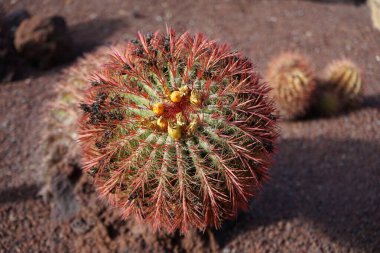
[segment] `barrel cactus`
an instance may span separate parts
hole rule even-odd
[[[79,142],[82,149],[83,169],[91,176],[100,195],[108,200],[110,204],[120,209],[124,218],[132,216],[151,225],[155,229],[163,229],[169,232],[178,230],[184,233],[193,227],[203,230],[210,226],[219,228],[223,220],[235,217],[239,209],[246,209],[250,198],[256,194],[267,177],[277,134],[273,105],[268,96],[269,88],[255,72],[252,63],[225,44],[221,45],[199,33],[191,36],[188,32],[178,35],[169,28],[166,33],[157,32],[146,35],[138,34],[138,38],[130,42],[121,50],[115,50],[110,61],[96,71],[79,107],[84,111],[79,121]]]
[[[314,70],[306,57],[301,54],[292,52],[287,52],[281,54],[270,61],[268,65],[266,77],[272,87],[271,95],[272,95],[278,107],[281,116],[285,119],[294,119],[300,117],[305,116],[311,105],[311,95],[314,91],[316,86]]]
[[[48,114],[45,118],[45,125],[46,129],[44,129],[45,137],[42,141],[42,145],[44,156],[44,172],[48,182],[45,190],[49,191],[49,183],[50,179],[49,170],[55,169],[57,165],[63,162],[68,162],[68,160],[79,157],[80,150],[77,141],[76,125],[80,117],[81,111],[78,105],[83,98],[84,91],[87,87],[88,82],[94,69],[99,68],[110,56],[111,51],[109,47],[101,47],[94,52],[87,54],[67,70],[63,74],[61,79],[55,87],[56,97],[52,102],[47,105]],[[113,46],[113,48],[122,48],[123,43]]]
[[[328,115],[333,115],[345,109],[356,106],[362,98],[363,94],[362,75],[361,71],[355,63],[347,59],[332,61],[325,69],[323,78],[319,90],[321,90],[316,97],[316,107],[321,114]]]

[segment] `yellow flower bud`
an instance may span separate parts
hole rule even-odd
[[[191,121],[188,127],[188,132],[189,134],[193,134],[195,131],[198,125],[198,121],[195,119]]]
[[[158,119],[157,120],[157,125],[160,129],[165,130],[166,130],[167,126],[168,128],[168,123],[166,119],[161,117]]]
[[[181,138],[182,134],[182,130],[181,126],[177,125],[172,126],[170,123],[168,127],[168,132],[169,136],[175,140],[179,140]]]
[[[182,113],[180,112],[176,114],[176,117],[177,125],[182,126],[183,126],[187,123],[186,119]]]
[[[190,97],[190,101],[193,105],[200,106],[201,104],[201,100],[200,96],[198,92],[194,90],[192,90],[191,93]]]
[[[150,120],[152,121],[147,121],[143,123],[143,127],[144,126],[151,129],[155,129],[157,126],[157,122],[154,120]]]
[[[171,101],[177,103],[181,101],[182,97],[181,92],[179,91],[173,91],[170,96]]]
[[[158,115],[162,115],[164,112],[164,104],[162,103],[157,103],[153,105],[153,109],[152,109],[155,114]]]
[[[165,85],[163,85],[162,89],[163,87],[163,93],[168,97],[170,97],[171,93],[170,89]]]
[[[189,90],[188,86],[186,85],[182,86],[181,86],[179,90],[182,96],[184,96],[188,94]]]

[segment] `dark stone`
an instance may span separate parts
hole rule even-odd
[[[73,41],[70,35],[65,21],[62,17],[56,16],[50,17],[34,16],[34,17],[24,20],[15,32],[15,36],[14,45],[19,54],[32,64],[44,69],[67,61],[71,59],[73,55]]]

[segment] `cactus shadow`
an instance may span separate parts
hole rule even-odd
[[[36,185],[21,185],[21,186],[9,188],[2,191],[0,191],[0,204],[11,203],[17,203],[25,201],[29,199],[35,199],[38,193],[39,189],[40,188]]]
[[[312,2],[317,2],[325,4],[336,4],[340,3],[347,4],[351,4],[358,5],[365,4],[367,0],[308,0]]]
[[[362,249],[374,249],[379,246],[379,239],[374,236],[380,229],[380,186],[379,182],[380,174],[380,160],[378,156],[380,149],[380,141],[367,142],[358,140],[335,140],[326,138],[310,140],[296,139],[285,139],[280,142],[280,151],[276,158],[276,164],[271,170],[272,178],[258,198],[253,201],[249,212],[239,216],[237,220],[225,223],[222,229],[214,232],[220,247],[224,247],[236,237],[252,233],[265,233],[265,227],[281,222],[290,222],[294,219],[299,219],[303,222],[308,222],[335,241]]]
[[[374,94],[376,95],[371,95],[365,96],[360,104],[351,108],[346,108],[346,109],[329,116],[330,115],[324,115],[320,113],[317,109],[312,107],[308,113],[304,116],[297,119],[295,120],[305,121],[321,119],[327,118],[332,118],[341,116],[346,115],[352,112],[359,111],[365,109],[372,108],[380,110],[380,94]]]
[[[75,43],[76,47],[76,52],[75,52],[77,56],[89,51],[91,51],[98,46],[104,44],[106,39],[110,37],[115,31],[126,25],[121,19],[115,19],[117,18],[110,19],[102,18],[98,18],[89,21],[80,23],[69,27],[70,31]]]
[[[377,95],[372,95],[364,97],[363,101],[362,106],[357,109],[366,108],[373,108],[380,109],[380,94],[375,94]]]

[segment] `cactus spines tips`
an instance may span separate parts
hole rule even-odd
[[[113,205],[120,208],[124,217],[133,216],[152,225],[156,229],[162,228],[170,232],[178,230],[184,233],[193,227],[203,230],[209,226],[220,227],[222,221],[236,216],[239,209],[246,209],[250,198],[256,194],[267,177],[277,133],[273,105],[268,95],[269,87],[259,79],[251,63],[226,45],[220,45],[201,34],[192,36],[188,33],[177,35],[169,28],[165,34],[157,32],[150,36],[138,34],[138,38],[113,54],[112,59],[95,72],[93,82],[100,84],[88,87],[82,100],[83,114],[79,122],[79,140],[82,150],[84,170],[93,176],[94,183],[101,195]]]
[[[306,57],[298,53],[286,52],[272,59],[268,65],[266,76],[267,80],[272,87],[271,95],[272,95],[278,107],[281,116],[286,119],[292,119],[304,116],[307,112],[311,104],[311,95],[315,89],[316,85],[315,80],[315,75],[310,63]]]

